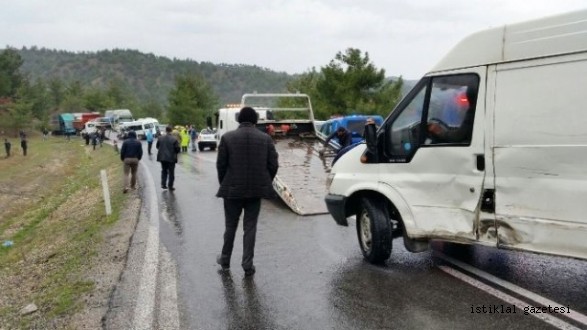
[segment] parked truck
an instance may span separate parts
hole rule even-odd
[[[80,132],[85,129],[85,124],[90,121],[95,119],[101,117],[101,114],[98,112],[85,112],[83,113],[73,113],[72,115],[74,116],[73,127],[75,128],[76,132]]]
[[[57,114],[52,117],[51,123],[52,135],[76,135],[76,130],[73,125],[74,119],[74,115],[70,113],[64,113],[60,114]]]
[[[241,108],[247,106],[253,107],[257,111],[258,117],[257,128],[273,136],[279,157],[280,166],[276,177],[273,182],[273,187],[282,200],[297,214],[303,215],[326,214],[327,210],[323,202],[323,198],[326,193],[326,180],[329,169],[330,160],[325,159],[319,155],[322,143],[317,137],[314,121],[314,117],[309,95],[296,93],[298,94],[246,94],[242,96],[241,104],[236,107],[230,107],[219,109],[217,115],[217,134],[219,141],[224,133],[238,128],[237,116]]]

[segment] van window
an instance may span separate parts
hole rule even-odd
[[[131,126],[126,126],[125,128],[128,130],[138,131],[143,129],[142,125],[133,125]]]
[[[479,82],[479,77],[475,74],[462,74],[449,76],[440,76],[423,79],[409,95],[407,99],[403,101],[390,117],[390,122],[386,124],[385,145],[385,152],[390,161],[397,162],[409,162],[416,151],[422,144],[440,146],[470,145],[472,133],[475,107]]]
[[[478,86],[478,79],[476,75],[458,75],[460,76],[437,77],[432,79],[430,99],[426,123],[427,132],[425,144],[434,144],[470,145],[472,133]]]
[[[422,85],[417,93],[401,111],[395,118],[390,127],[391,133],[386,135],[389,140],[386,144],[388,147],[387,153],[391,158],[400,160],[405,159],[418,147],[422,117],[422,111],[424,107],[425,94],[426,92],[425,85]]]

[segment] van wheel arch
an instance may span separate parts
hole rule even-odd
[[[383,194],[373,191],[358,191],[349,197],[345,206],[347,217],[353,215],[357,216],[361,210],[361,204],[364,197],[374,201],[378,205],[383,205],[386,211],[389,216],[389,220],[392,221],[393,228],[392,237],[395,238],[402,236],[404,229],[403,220],[398,210],[392,202]]]
[[[373,192],[363,192],[352,197],[347,204],[347,214],[355,214],[356,218],[356,227],[359,246],[365,259],[371,263],[376,264],[382,264],[389,258],[392,248],[392,240],[396,237],[401,236],[403,231],[401,222],[401,218],[394,205],[383,195]]]

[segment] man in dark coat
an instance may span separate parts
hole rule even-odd
[[[10,155],[11,144],[9,140],[5,138],[5,143],[4,141],[6,156],[7,158],[11,156]]]
[[[217,258],[217,262],[224,269],[229,269],[235,236],[238,226],[240,214],[244,211],[243,222],[244,231],[242,265],[246,276],[254,275],[255,271],[253,260],[258,216],[260,211],[261,198],[273,198],[274,194],[272,182],[277,173],[278,167],[278,156],[273,141],[270,136],[256,128],[257,114],[253,108],[245,107],[240,110],[238,120],[240,124],[237,130],[229,132],[223,135],[219,144],[217,160],[216,164],[220,186],[216,196],[224,198],[225,228],[222,252]]]
[[[166,134],[157,138],[156,147],[158,150],[157,157],[157,161],[161,163],[162,168],[161,175],[161,186],[164,190],[168,189],[171,191],[175,190],[174,185],[175,176],[174,173],[175,165],[177,162],[177,155],[181,150],[178,140],[172,135],[172,126],[168,126],[165,128]]]
[[[26,156],[27,154],[28,142],[26,136],[23,132],[23,135],[21,135],[21,147],[23,151],[23,155]]]
[[[334,138],[338,139],[337,140],[340,145],[340,150],[351,145],[352,143],[352,133],[344,127],[340,126],[337,130],[330,134],[324,142],[325,146],[328,146],[330,140]]]
[[[129,188],[129,173],[130,175],[130,188],[134,190],[136,187],[137,176],[138,166],[143,154],[141,142],[136,139],[136,134],[133,130],[128,133],[128,138],[123,142],[120,153],[120,157],[124,164],[124,188],[123,193],[128,192]]]

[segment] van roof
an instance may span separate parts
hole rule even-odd
[[[454,69],[539,58],[587,51],[587,9],[504,26],[477,32],[465,38],[441,59],[432,69],[430,73]]]

